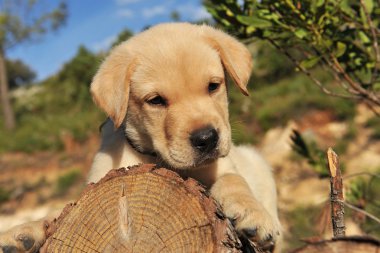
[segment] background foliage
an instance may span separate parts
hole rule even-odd
[[[293,62],[297,68],[308,76],[324,92],[330,95],[343,97],[365,102],[377,109],[380,105],[380,89],[379,68],[380,53],[378,44],[379,34],[379,25],[380,9],[378,1],[366,0],[307,0],[303,1],[293,0],[276,1],[272,0],[264,0],[260,1],[252,0],[239,1],[235,0],[220,1],[216,0],[209,0],[204,2],[208,10],[219,25],[244,40],[259,39],[267,41]],[[310,71],[315,66],[323,67],[334,77],[337,85],[330,87]]]
[[[377,110],[380,82],[378,73],[379,61],[377,45],[380,9],[379,3],[368,0],[315,0],[295,1],[290,0],[278,1],[264,0],[260,1],[248,0],[244,1],[230,0],[208,0],[203,2],[214,19],[205,21],[233,34],[246,43],[254,58],[254,69],[249,85],[251,97],[243,97],[233,86],[229,89],[230,111],[233,139],[237,143],[260,143],[266,132],[274,128],[284,127],[291,121],[301,121],[316,112],[324,112],[329,114],[332,121],[347,123],[349,131],[335,143],[335,147],[340,155],[345,155],[348,144],[360,134],[353,120],[357,116],[356,103],[365,102]],[[104,52],[94,52],[81,45],[74,57],[63,65],[58,72],[44,80],[35,82],[33,69],[18,60],[7,60],[8,79],[11,90],[11,100],[18,124],[11,134],[0,123],[0,155],[16,152],[24,152],[34,154],[44,151],[55,152],[64,150],[64,137],[70,135],[76,143],[84,143],[91,135],[98,136],[98,127],[106,116],[93,105],[89,92],[89,87],[93,75],[109,49]],[[290,224],[290,247],[300,246],[299,238],[319,233],[314,225],[322,207],[318,206],[298,206],[283,215]],[[380,217],[378,192],[380,188],[380,180],[376,177],[367,177],[351,181],[349,188],[349,202]],[[314,177],[322,178],[326,176],[322,147],[312,140],[305,140],[303,149],[298,149],[293,159],[300,163],[303,161],[301,155],[307,158]],[[59,177],[55,189],[55,195],[61,195],[80,179],[79,169],[75,169]],[[365,128],[371,131],[371,143],[380,140],[380,117],[374,117],[365,122]],[[379,236],[379,225],[367,218],[357,222],[369,234]],[[118,34],[111,48],[134,34],[127,28]],[[11,198],[12,190],[0,187],[0,202],[7,201]],[[180,20],[178,14],[173,13],[173,19]],[[352,211],[351,216],[361,218]]]

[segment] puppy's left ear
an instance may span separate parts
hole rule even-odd
[[[201,26],[202,34],[205,38],[208,44],[210,44],[219,53],[222,63],[234,82],[239,88],[244,95],[249,95],[247,88],[248,81],[250,77],[252,69],[252,59],[251,54],[247,48],[241,43],[236,39],[229,35],[223,32],[209,26],[205,25]]]
[[[136,60],[131,55],[128,49],[128,42],[125,42],[112,50],[110,54],[101,65],[92,82],[90,90],[94,101],[113,121],[115,128],[119,128],[123,121],[127,111],[131,78],[136,65]]]

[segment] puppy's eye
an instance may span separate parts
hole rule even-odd
[[[210,83],[209,84],[208,89],[209,93],[211,93],[215,91],[219,88],[220,84],[221,83],[212,82]]]
[[[147,101],[148,104],[153,105],[166,106],[167,104],[166,100],[162,97],[160,96],[156,96],[148,100]]]

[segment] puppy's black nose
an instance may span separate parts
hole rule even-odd
[[[217,131],[213,128],[211,127],[207,127],[205,128],[199,129],[191,133],[190,138],[191,143],[193,147],[194,148],[199,151],[203,153],[208,153],[215,149],[217,145],[219,138]]]

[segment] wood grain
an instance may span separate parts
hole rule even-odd
[[[50,225],[48,232],[49,237],[44,248],[45,252],[206,252],[241,252],[242,245],[228,220],[223,214],[213,199],[207,196],[205,189],[193,179],[184,180],[175,173],[162,168],[158,169],[151,165],[142,165],[128,169],[124,168],[112,171],[98,183],[89,185],[76,203],[68,205],[59,218]]]

